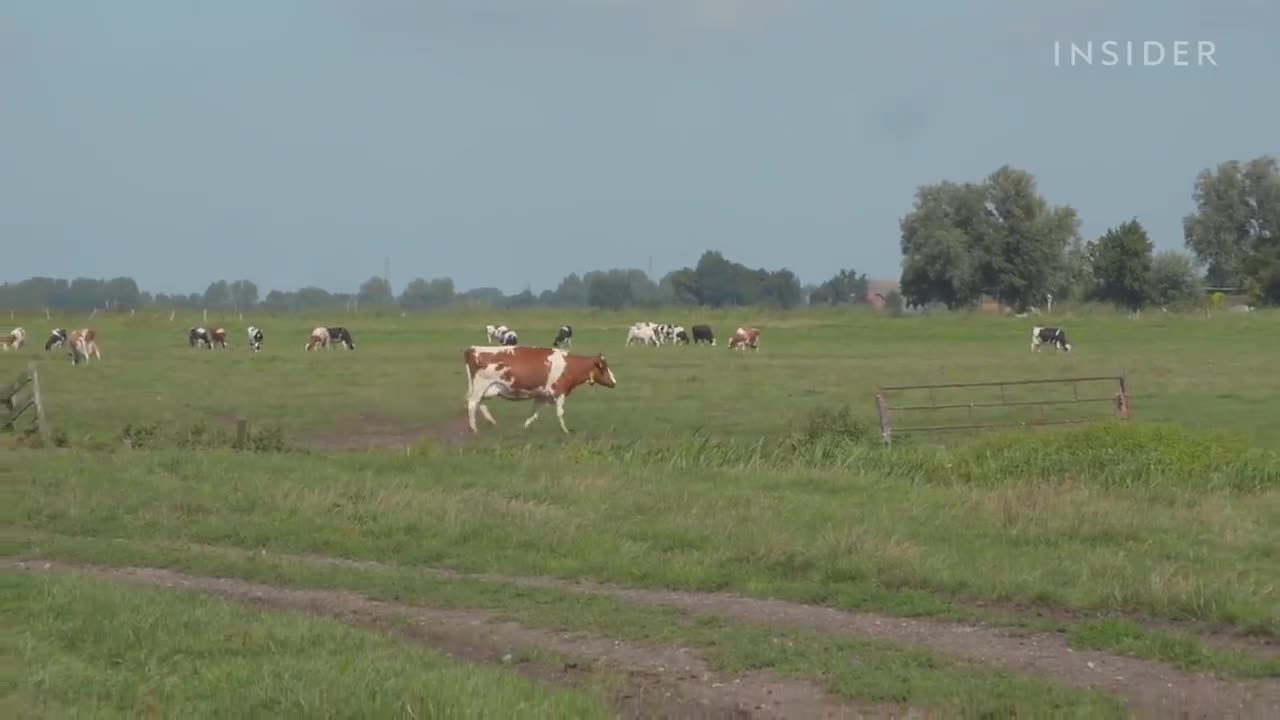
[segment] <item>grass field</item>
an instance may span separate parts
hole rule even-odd
[[[17,317],[32,343],[17,353],[0,353],[0,381],[36,360],[59,448],[38,449],[30,438],[9,440],[0,469],[0,547],[4,554],[107,567],[143,566],[287,587],[354,591],[385,601],[497,614],[528,628],[580,632],[637,643],[636,657],[673,644],[695,649],[708,670],[730,677],[763,672],[798,704],[806,692],[785,683],[815,683],[812,700],[875,708],[921,707],[943,714],[1160,714],[1172,708],[1151,677],[1180,684],[1179,707],[1222,707],[1233,687],[1246,687],[1263,716],[1280,697],[1280,411],[1275,409],[1276,314],[1123,317],[1101,311],[1053,318],[1071,337],[1074,353],[1030,352],[1030,320],[982,316],[887,318],[858,312],[730,313],[651,312],[303,318],[250,316],[226,323],[232,350],[188,349],[184,336],[196,317],[96,317],[105,361],[78,367],[39,347],[51,326],[80,327],[84,320]],[[1121,374],[1126,375],[1135,416],[1128,424],[1108,419],[1109,405],[1052,407],[1047,417],[1101,417],[1099,425],[1074,429],[906,436],[887,449],[877,442],[875,386]],[[171,599],[158,589],[118,590],[104,577],[35,581],[12,568],[3,575],[6,618],[29,637],[7,653],[16,669],[9,702],[30,715],[51,707],[131,713],[121,698],[78,695],[36,668],[75,666],[86,674],[115,641],[104,626],[82,644],[59,644],[58,624],[91,624],[101,603],[142,603],[164,613],[204,599]],[[501,320],[528,344],[548,344],[562,321],[575,326],[574,352],[605,354],[619,381],[616,389],[582,387],[567,402],[567,438],[548,412],[523,431],[530,405],[489,401],[500,426],[471,437],[463,416],[463,347],[484,342],[483,325]],[[566,689],[498,673],[442,685],[439,708],[493,683],[495,712],[511,703],[575,718],[628,707],[607,682]],[[939,630],[843,638],[793,626],[821,606],[894,621],[908,616]],[[718,347],[623,348],[626,325],[639,319],[713,325]],[[642,602],[583,598],[580,587],[527,588],[557,579],[686,592],[710,618]],[[198,677],[184,677],[149,702],[202,715],[253,705],[253,697],[225,697]],[[372,713],[422,680],[398,670],[347,700]],[[216,622],[286,634],[339,632],[327,624],[286,627],[228,604]],[[350,327],[358,349],[302,352],[308,330],[319,324]],[[747,618],[725,593],[786,600],[786,614]],[[1101,663],[1137,663],[1100,685],[1072,664],[1089,652]],[[735,354],[723,346],[739,323],[762,328],[760,352]],[[300,673],[323,690],[323,670],[360,660],[320,654]],[[1063,651],[1025,659],[1007,638],[1027,634]],[[380,638],[362,650],[399,669],[418,648],[385,649]],[[236,419],[249,420],[259,453],[230,449]],[[1070,396],[1071,388],[1007,389],[1006,400]],[[267,348],[255,356],[245,346],[244,327],[264,327]],[[1012,420],[1032,417],[1027,408],[980,411],[977,419]],[[218,662],[274,667],[278,660],[257,651]],[[987,639],[949,645],[939,638],[962,625]],[[487,574],[484,579],[423,579],[426,570]],[[225,637],[213,633],[190,640],[215,653]],[[114,672],[108,682],[135,693],[136,678]],[[614,657],[612,667],[630,678],[644,669]],[[954,396],[956,403],[994,399],[995,390]],[[711,689],[677,683],[665,691],[693,696]],[[443,676],[458,670],[437,659],[425,665]],[[970,414],[963,408],[940,418],[962,423]],[[32,593],[59,598],[44,611]],[[380,563],[343,569],[341,559]],[[1101,383],[1080,395],[1115,392]],[[746,703],[735,695],[706,703]]]

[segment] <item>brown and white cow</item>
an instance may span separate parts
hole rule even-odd
[[[729,349],[743,350],[748,347],[754,350],[758,350],[759,340],[759,330],[753,327],[745,328],[739,327],[735,332],[731,338],[728,345]]]
[[[218,327],[212,330],[210,334],[211,338],[210,346],[220,346],[225,349],[227,347],[226,338],[226,328]]]
[[[554,405],[561,428],[567,435],[569,431],[564,422],[564,403],[569,394],[582,383],[614,388],[616,380],[603,355],[575,355],[559,349],[527,346],[470,346],[464,352],[468,384],[466,396],[469,426],[472,432],[477,432],[476,415],[477,409],[492,426],[497,423],[481,400],[496,396],[509,400],[534,400],[534,413],[523,423],[526,429],[536,420],[542,405]]]
[[[305,346],[306,351],[322,347],[328,347],[330,338],[327,327],[316,327],[311,333],[308,341]]]
[[[0,338],[0,350],[4,351],[21,349],[25,343],[26,333],[22,327],[16,327],[4,338]]]
[[[70,332],[68,336],[69,353],[72,359],[73,364],[78,364],[81,357],[87,362],[91,356],[101,360],[99,347],[95,330],[91,328],[80,328]]]

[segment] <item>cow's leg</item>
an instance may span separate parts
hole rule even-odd
[[[533,401],[533,412],[524,423],[524,428],[528,429],[538,416],[541,408],[542,402],[540,399],[535,398]]]
[[[557,418],[564,434],[569,434],[569,430],[565,424],[564,419],[564,412],[565,396],[562,395],[555,398],[555,405]]]
[[[468,411],[468,423],[472,433],[477,432],[476,414],[478,410],[488,423],[496,427],[496,422],[486,406],[481,403],[481,398],[473,394],[468,399],[467,405]]]

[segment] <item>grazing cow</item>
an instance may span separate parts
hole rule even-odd
[[[758,350],[759,340],[759,330],[753,327],[747,328],[739,327],[729,341],[729,349],[734,350],[745,350],[748,346],[753,350]]]
[[[486,325],[485,328],[488,342],[493,343],[500,343],[502,337],[510,330],[506,325]]]
[[[655,332],[651,324],[645,323],[638,323],[629,328],[625,346],[629,346],[634,342],[639,342],[646,345],[658,345],[659,343]]]
[[[516,333],[509,329],[504,329],[499,338],[499,344],[505,346],[514,346],[518,345],[518,337]]]
[[[264,336],[261,329],[253,326],[248,327],[249,345],[253,352],[257,352],[261,350],[264,340]]]
[[[354,344],[351,336],[348,330],[344,327],[332,327],[327,328],[330,340],[330,347],[336,344],[345,345],[348,350],[354,350]]]
[[[189,346],[194,347],[199,347],[212,348],[212,342],[208,330],[202,327],[192,327],[189,331]]]
[[[26,333],[22,327],[16,327],[7,335],[5,339],[0,340],[0,350],[8,351],[21,349],[25,343]]]
[[[225,328],[218,327],[210,332],[211,340],[210,347],[217,345],[225,349],[227,347],[226,338],[226,332]]]
[[[673,344],[684,344],[686,345],[690,343],[690,338],[684,327],[678,325],[672,327],[669,334],[670,340]]]
[[[67,340],[67,331],[62,328],[55,328],[46,342],[44,348],[46,352],[55,347],[62,347]]]
[[[1032,328],[1032,333],[1031,350],[1038,352],[1042,344],[1053,344],[1058,350],[1071,352],[1071,345],[1064,332],[1060,328],[1050,327],[1037,327]]]
[[[553,347],[569,347],[572,342],[573,332],[571,326],[567,325],[561,325],[553,342]]]
[[[498,396],[508,400],[534,400],[534,412],[523,424],[527,429],[537,417],[542,405],[554,405],[560,425],[564,433],[570,432],[564,422],[564,403],[569,394],[582,383],[614,388],[617,380],[602,355],[574,355],[558,349],[533,347],[471,346],[464,351],[468,388],[466,397],[469,428],[477,433],[476,416],[477,409],[490,424],[496,426],[496,422],[482,402],[484,398]]]
[[[698,344],[706,342],[713,346],[716,344],[715,338],[711,329],[708,325],[702,324],[692,326],[693,343]]]
[[[327,347],[330,342],[330,335],[328,329],[324,327],[315,327],[311,333],[308,341],[305,346],[306,351],[322,347]]]
[[[72,331],[68,337],[69,351],[73,364],[78,365],[82,357],[87,364],[91,356],[101,360],[96,331],[91,328],[80,328]]]

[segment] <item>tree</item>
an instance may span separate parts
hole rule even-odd
[[[865,303],[869,284],[865,274],[859,275],[852,270],[841,269],[835,276],[823,283],[810,294],[809,301],[810,305],[825,304],[835,305]]]
[[[588,303],[591,307],[607,309],[619,309],[632,304],[632,288],[629,279],[622,275],[612,272],[608,273],[587,273]]]
[[[206,308],[220,310],[230,308],[232,301],[231,295],[228,283],[224,280],[217,280],[209,285],[205,291],[203,297],[203,304]]]
[[[449,278],[436,278],[429,281],[420,277],[411,281],[402,292],[399,300],[400,308],[408,310],[416,310],[446,307],[453,302],[455,293],[453,281]]]
[[[549,299],[551,304],[558,306],[571,307],[583,307],[588,304],[587,295],[587,285],[577,273],[571,273],[562,280]]]
[[[1090,260],[1086,245],[1078,238],[1074,238],[1065,254],[1064,262],[1051,284],[1050,291],[1056,300],[1083,301],[1093,296],[1094,282]]]
[[[1095,282],[1094,297],[1136,311],[1146,305],[1151,299],[1152,259],[1153,246],[1144,228],[1134,219],[1109,230],[1100,238],[1087,246]]]
[[[939,301],[952,308],[973,304],[985,293],[1021,311],[1040,302],[1062,274],[1068,247],[1078,236],[1079,221],[1075,210],[1068,206],[1052,206],[1037,192],[1034,178],[1025,171],[1007,165],[999,168],[980,183],[943,182],[918,188],[914,209],[900,221],[904,261],[901,285],[904,296],[913,306]]]
[[[136,282],[131,277],[116,277],[106,283],[105,289],[106,299],[113,308],[120,307],[135,308],[139,305],[142,295]]]
[[[1203,291],[1192,260],[1188,255],[1174,251],[1165,251],[1156,254],[1152,260],[1150,285],[1153,302],[1162,306],[1183,305],[1200,302]]]
[[[371,307],[389,307],[395,302],[390,286],[384,278],[377,276],[373,276],[360,285],[356,298],[359,304]]]
[[[1245,163],[1234,160],[1220,164],[1213,170],[1205,169],[1197,175],[1193,197],[1197,209],[1183,219],[1185,245],[1207,267],[1206,280],[1212,286],[1244,287],[1255,302],[1280,302],[1280,165],[1273,156],[1261,156]]]
[[[253,282],[249,280],[237,280],[229,285],[228,289],[233,307],[242,310],[251,308],[257,304],[259,299],[259,291],[257,285]]]

